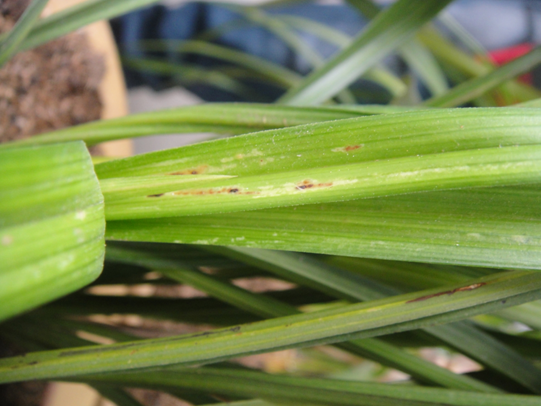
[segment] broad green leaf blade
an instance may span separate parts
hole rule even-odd
[[[505,268],[540,269],[541,257],[539,230],[541,226],[541,214],[539,210],[539,186],[477,189],[413,194],[374,199],[365,199],[347,202],[215,215],[129,221],[108,221],[107,238],[117,240],[163,242],[250,247],[408,261]]]
[[[363,32],[353,41],[351,45],[323,66],[312,73],[298,86],[289,91],[280,101],[292,105],[318,105],[335,95],[380,61],[384,57],[411,38],[418,29],[432,18],[448,4],[451,0],[428,0],[421,3],[409,0],[400,0],[377,16]]]
[[[18,52],[18,48],[21,43],[26,37],[39,18],[42,11],[49,0],[33,0],[28,6],[23,14],[18,21],[14,28],[5,37],[0,40],[0,67],[11,58],[14,54]]]
[[[93,375],[81,379],[82,381],[113,382],[126,385],[147,387],[154,386],[188,388],[213,391],[224,394],[252,397],[260,397],[272,402],[294,404],[323,404],[361,406],[391,406],[395,405],[412,406],[446,405],[467,406],[513,406],[517,405],[538,406],[541,402],[538,397],[523,395],[490,394],[403,385],[315,378],[305,378],[265,374],[260,372],[212,368],[182,369],[175,367],[159,371]]]
[[[377,114],[391,114],[415,109],[396,106],[370,106],[304,107],[288,107],[262,104],[222,103],[205,104],[155,112],[138,114],[116,119],[104,120],[63,129],[11,143],[1,144],[0,148],[8,148],[21,145],[35,145],[78,140],[83,140],[89,145],[94,145],[101,142],[127,138],[170,133],[214,132],[221,134],[239,134],[263,130],[293,126],[321,121],[325,121]]]
[[[443,290],[431,290],[306,314],[283,317],[265,321],[197,334],[108,345],[42,352],[0,360],[0,383],[32,379],[50,379],[94,373],[118,371],[175,364],[182,366],[215,362],[243,355],[310,345],[339,342],[359,338],[365,338],[418,328],[437,323],[446,323],[541,298],[541,276],[535,272],[514,272],[495,275],[471,281],[471,285],[451,286]]]
[[[424,102],[425,105],[433,107],[452,107],[457,106],[469,101],[474,98],[480,96],[487,91],[522,73],[526,72],[541,63],[541,47],[537,47],[527,54],[516,59],[496,69],[484,76],[479,77],[463,83],[455,87],[445,94],[440,96],[434,97]]]
[[[91,23],[104,19],[110,19],[141,7],[149,5],[156,2],[158,0],[117,0],[113,1],[103,0],[88,0],[84,2],[63,10],[41,20],[37,23],[21,45],[20,50],[30,49],[66,34]]]
[[[189,183],[181,184],[171,193],[171,186],[156,193],[114,201],[106,201],[106,219],[119,220],[153,218],[222,213],[268,208],[369,198],[424,191],[520,184],[538,181],[541,168],[541,145],[520,147],[492,148],[469,151],[459,151],[421,156],[409,157],[366,163],[333,166],[284,172],[276,174],[264,174],[198,183],[193,186]]]
[[[189,285],[236,307],[266,318],[286,316],[301,313],[296,308],[271,297],[255,294],[230,284],[225,283],[203,273],[162,258],[158,255],[131,250],[123,250],[113,247],[108,249],[108,255],[114,259],[151,267],[158,270],[173,279]],[[377,339],[376,338],[352,341],[347,343],[338,344],[339,348],[397,369],[411,375],[420,381],[442,386],[458,389],[483,391],[490,392],[496,389],[466,376],[458,375],[387,343]]]
[[[538,129],[541,124],[539,109],[491,108],[485,109],[434,109],[316,123],[250,134],[162,151],[96,164],[96,170],[100,179],[115,177],[168,174],[192,174],[249,176],[325,167],[407,157],[415,158],[424,155],[479,149],[541,144],[541,138]],[[274,115],[273,120],[281,121],[280,117]],[[187,115],[195,111],[185,110]],[[260,121],[264,112],[257,116]],[[229,123],[236,119],[230,116]]]
[[[6,150],[0,152],[0,248],[0,319],[7,318],[76,290],[93,281],[100,273],[103,265],[105,224],[102,194],[87,150],[82,142]]]

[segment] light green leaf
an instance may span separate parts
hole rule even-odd
[[[309,205],[286,208],[203,216],[108,222],[107,239],[253,247],[408,261],[505,268],[540,269],[541,255],[539,231],[541,220],[538,208],[539,186],[517,187],[423,193],[321,205]]]
[[[541,124],[541,117],[538,109],[489,108],[485,109],[439,109],[412,111],[401,113],[323,122],[250,134],[162,151],[96,164],[96,170],[100,179],[115,177],[168,174],[173,173],[248,176],[276,173],[294,170],[305,171],[312,168],[320,170],[324,167],[369,162],[377,166],[379,161],[409,157],[414,160],[435,159],[427,156],[457,151],[472,151],[487,148],[534,145],[539,144],[541,139],[538,128]],[[223,124],[236,122],[235,117],[231,117]],[[196,114],[186,108],[186,114]],[[272,118],[280,122],[278,115]],[[291,113],[296,116],[298,110]],[[261,121],[261,114],[256,116]]]
[[[0,248],[0,319],[5,319],[76,290],[93,281],[100,273],[103,265],[105,224],[103,208],[103,199],[87,149],[82,142],[6,150],[0,152]]]
[[[122,220],[210,214],[306,204],[331,202],[432,190],[518,184],[538,181],[541,168],[541,146],[494,148],[470,151],[461,151],[365,163],[333,166],[322,168],[306,169],[280,173],[241,177],[230,179],[199,182],[195,185],[181,184],[172,192],[167,192],[172,186],[162,189],[160,193],[113,201],[106,200],[106,219],[111,220]]]

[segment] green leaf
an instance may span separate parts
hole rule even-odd
[[[196,54],[218,59],[244,67],[259,73],[281,85],[288,87],[297,83],[301,80],[301,76],[295,72],[265,59],[232,49],[203,41],[149,40],[138,42],[142,49],[149,51],[169,51],[173,50],[179,53]]]
[[[96,279],[103,266],[105,226],[103,200],[88,152],[82,141],[41,147],[13,149],[0,151],[0,252],[0,319],[5,319],[76,290]]]
[[[224,73],[224,69],[209,69],[195,65],[191,65],[187,63],[179,64],[175,64],[168,61],[152,58],[134,58],[124,57],[122,60],[123,65],[133,70],[152,73],[162,75],[172,75],[174,83],[181,86],[202,84],[211,86],[248,100],[262,100],[259,96],[248,87],[239,81]]]
[[[4,37],[0,38],[0,67],[10,59],[19,50],[19,46],[29,33],[32,28],[36,23],[42,11],[49,0],[33,0],[28,6],[23,14],[18,21],[14,28]]]
[[[314,107],[289,107],[260,104],[226,103],[214,103],[203,105],[193,106],[148,113],[137,114],[117,119],[104,120],[59,130],[11,143],[0,144],[0,149],[23,145],[36,145],[78,140],[83,140],[89,145],[94,145],[101,142],[127,138],[161,134],[178,133],[211,132],[223,134],[239,134],[269,129],[293,126],[321,121],[325,121],[376,114],[391,114],[415,109],[411,107],[368,105],[358,106]]]
[[[538,207],[540,186],[475,189],[413,194],[348,202],[203,216],[125,221],[108,221],[107,238],[117,240],[164,242],[253,247],[395,260],[503,268],[540,269],[541,257],[539,230],[541,219]]]
[[[414,39],[402,45],[397,51],[414,72],[418,75],[432,93],[436,95],[446,92],[448,88],[446,77],[433,56],[424,46],[420,41]],[[369,0],[348,0],[349,4],[360,11],[367,19],[372,20],[380,13],[380,8]],[[404,92],[400,95],[395,95],[395,97],[403,96],[406,91],[404,88]]]
[[[443,63],[452,67],[468,77],[473,78],[487,75],[496,68],[490,62],[478,60],[467,54],[451,42],[439,34],[438,31],[430,27],[425,27],[419,31],[418,37],[423,44],[428,47],[434,56]],[[541,93],[533,87],[517,81],[513,80],[505,84],[505,92],[511,92],[518,101],[525,101],[541,97]]]
[[[434,109],[316,123],[250,134],[162,151],[96,164],[96,170],[100,179],[115,177],[171,174],[191,174],[248,176],[314,169],[322,171],[324,167],[369,162],[377,167],[378,161],[387,160],[392,164],[395,158],[428,159],[437,159],[435,154],[441,154],[442,158],[449,152],[470,150],[474,156],[482,148],[535,145],[539,143],[539,133],[536,126],[541,125],[539,109],[491,108],[485,109]],[[185,109],[186,114],[195,114],[196,110]],[[230,116],[227,121],[235,123],[236,119]],[[291,115],[297,115],[299,110],[292,110]],[[277,114],[272,120],[281,121]],[[100,130],[97,125],[93,130]]]
[[[292,15],[281,15],[276,18],[288,24],[298,30],[304,31],[323,40],[333,44],[337,46],[341,49],[347,47],[353,39],[340,31],[315,21],[305,18]],[[362,77],[366,79],[371,80],[379,84],[389,91],[393,97],[398,97],[402,95],[406,92],[406,85],[388,69],[381,66],[369,69]]]
[[[470,151],[460,151],[430,155],[401,158],[376,162],[344,165],[298,170],[273,174],[264,174],[221,180],[199,182],[195,185],[182,184],[173,189],[173,185],[163,189],[159,193],[109,202],[106,195],[106,219],[111,220],[137,219],[210,214],[306,204],[331,202],[432,190],[503,185],[511,185],[536,181],[541,167],[541,146],[525,146],[523,147],[492,148]]]
[[[217,247],[212,250],[267,270],[285,278],[327,293],[336,297],[352,300],[372,300],[396,294],[392,289],[343,270],[320,262],[315,259],[311,259],[302,254],[291,254],[272,251],[242,248],[223,248]],[[465,323],[455,323],[450,325],[426,327],[424,331],[485,366],[511,378],[530,390],[537,393],[541,384],[541,371],[517,353],[481,331]],[[470,278],[462,278],[461,283],[469,283]],[[391,353],[394,349],[388,348],[386,352]],[[393,355],[399,360],[400,353]]]
[[[181,366],[215,362],[238,356],[294,347],[337,342],[360,338],[365,338],[423,327],[437,323],[446,323],[541,298],[541,276],[534,272],[515,272],[494,275],[471,281],[471,285],[449,286],[444,290],[431,290],[306,314],[283,317],[235,327],[190,335],[82,348],[42,352],[0,360],[0,383],[32,379],[47,379],[110,371],[117,371],[174,364]]]
[[[194,270],[170,260],[160,258],[160,256],[133,250],[120,250],[114,247],[112,254],[110,247],[107,254],[114,259],[147,266],[158,270],[173,279],[191,286],[234,306],[265,318],[271,318],[301,313],[296,308],[285,303],[268,296],[258,295],[240,288],[220,281],[199,271]],[[420,381],[457,389],[485,391],[494,391],[496,389],[465,376],[460,376],[380,340],[373,338],[338,344],[338,347],[352,353],[400,370],[411,375]]]
[[[41,20],[37,23],[21,45],[19,50],[24,50],[32,48],[64,35],[91,23],[104,19],[110,19],[136,9],[156,2],[158,0],[117,0],[113,1],[103,0],[88,0],[84,2],[63,10]]]
[[[401,51],[401,55],[410,68],[415,72],[426,85],[431,94],[435,96],[442,95],[448,91],[448,87],[447,80],[442,70],[439,66],[433,55],[425,48],[423,44],[418,41],[413,40],[403,45]]]
[[[444,406],[448,405],[463,406],[512,406],[519,405],[538,406],[540,401],[538,397],[523,395],[490,394],[403,385],[315,378],[306,378],[265,374],[260,372],[217,368],[182,369],[175,367],[160,371],[94,375],[82,378],[83,381],[110,382],[133,386],[173,388],[191,388],[216,392],[226,395],[234,395],[248,397],[260,397],[273,403],[300,404],[312,404],[364,406],[426,406],[433,405]]]
[[[308,104],[317,105],[327,100],[349,85],[370,68],[391,52],[395,50],[412,37],[421,26],[432,18],[450,2],[450,0],[428,0],[420,3],[410,0],[400,0],[377,16],[363,32],[353,41],[351,45],[323,66],[312,73],[298,86],[289,91],[280,101],[287,104],[296,105]]]
[[[494,70],[486,75],[472,79],[457,86],[444,95],[434,97],[424,102],[425,105],[433,107],[450,107],[457,106],[469,101],[474,98],[481,95],[510,79],[520,74],[530,70],[541,62],[541,47],[537,47],[528,53]]]
[[[130,395],[121,388],[116,387],[105,384],[94,384],[93,387],[96,390],[104,397],[115,403],[118,406],[144,406],[136,400]]]

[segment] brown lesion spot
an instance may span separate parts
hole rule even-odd
[[[220,189],[216,189],[182,190],[174,192],[173,191],[173,195],[191,196],[196,195],[203,195],[226,194],[251,195],[260,193],[253,191],[244,191],[237,187],[224,187]]]
[[[361,144],[359,145],[350,145],[342,147],[338,147],[331,150],[334,152],[344,152],[346,153],[359,149],[365,145]]]
[[[148,195],[147,197],[151,198],[155,198],[160,197],[164,195],[164,193],[159,193],[161,194],[156,194]]]
[[[323,187],[329,187],[333,186],[333,182],[319,183],[315,183],[311,181],[307,180],[305,180],[295,186],[297,190],[302,190],[314,188]]]
[[[177,171],[169,173],[169,175],[193,175],[202,174],[206,172],[208,168],[208,166],[206,165],[202,165],[196,168],[191,168],[179,171]]]
[[[462,287],[457,288],[452,290],[446,291],[424,296],[407,301],[406,303],[409,303],[423,301],[432,298],[445,295],[451,295],[457,292],[468,291],[477,289],[487,284],[484,282],[480,282],[482,283],[478,283]]]

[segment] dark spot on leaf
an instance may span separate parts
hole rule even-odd
[[[354,145],[352,146],[348,146],[344,147],[344,151],[348,152],[351,151],[361,148],[360,147],[359,145]]]
[[[409,303],[423,301],[432,298],[444,295],[451,295],[457,292],[474,290],[482,286],[486,285],[485,281],[480,283],[478,283],[462,287],[447,291],[443,292],[439,292],[434,294],[424,296],[407,301],[406,303]]]
[[[150,198],[151,197],[155,198],[156,197],[160,197],[164,195],[164,193],[159,193],[161,194],[155,194],[146,196]]]
[[[195,175],[205,173],[208,168],[208,166],[207,165],[203,165],[196,168],[190,168],[185,170],[177,171],[169,173],[169,175]]]
[[[220,189],[194,190],[183,190],[177,191],[172,194],[177,195],[186,196],[193,195],[204,195],[225,194],[229,194],[250,195],[257,194],[260,192],[250,191],[243,191],[239,188],[235,187],[224,187]]]
[[[321,183],[316,184],[308,180],[304,180],[304,181],[297,185],[295,189],[300,190],[308,189],[316,187],[329,187],[333,186],[333,182]]]

